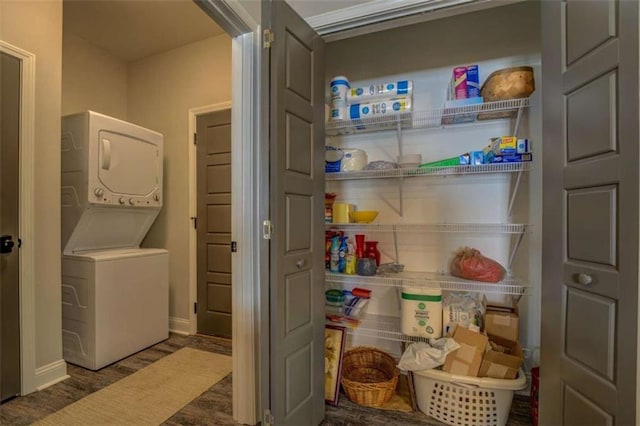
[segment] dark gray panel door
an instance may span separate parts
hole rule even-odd
[[[541,359],[540,424],[584,425],[589,424],[638,424],[636,413],[638,278],[638,153],[639,128],[638,81],[638,1],[583,1],[542,1],[543,67],[543,247]]]
[[[275,40],[269,49],[270,71],[270,212],[274,230],[270,245],[270,313],[271,409],[276,424],[306,425],[319,424],[324,417],[324,359],[323,350],[324,328],[324,242],[323,219],[324,177],[324,114],[323,110],[324,84],[324,42],[284,1],[272,1],[263,22],[269,22]]]
[[[228,337],[232,336],[231,315],[232,310],[231,301],[231,253],[230,249],[231,231],[231,110],[227,109],[197,116],[197,221],[197,274],[198,300],[197,329],[199,333]]]
[[[0,237],[6,240],[9,235],[17,245],[19,227],[19,163],[20,115],[20,60],[1,52],[0,83],[0,205]],[[19,278],[19,251],[15,246],[10,253],[0,253],[0,401],[19,394],[21,389],[20,378],[20,353]]]

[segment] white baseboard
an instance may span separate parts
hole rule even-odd
[[[169,317],[169,328],[170,332],[183,335],[190,335],[190,321],[186,319],[174,317]]]
[[[59,360],[39,368],[35,369],[35,389],[39,391],[62,381],[70,377],[67,373],[65,360],[61,359]]]

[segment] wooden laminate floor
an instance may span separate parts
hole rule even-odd
[[[98,371],[92,371],[68,364],[68,373],[70,378],[41,391],[15,398],[0,405],[0,425],[28,425],[126,376],[183,347],[188,347],[231,355],[231,340],[202,336],[184,336],[172,334],[169,339]],[[165,421],[164,425],[234,425],[232,414],[232,375],[230,374]],[[359,406],[349,401],[343,393],[340,398],[340,407],[327,406],[325,425],[442,425],[420,413],[404,413],[378,410]],[[516,395],[511,410],[508,425],[530,425],[528,398]]]

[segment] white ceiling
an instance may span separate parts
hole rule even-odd
[[[64,0],[63,19],[64,31],[75,35],[125,61],[133,61],[220,34],[225,32],[191,0]],[[304,18],[310,17],[337,10],[367,3],[373,0],[287,0],[293,9]]]
[[[69,32],[97,46],[126,61],[132,61],[224,33],[224,31],[191,0],[163,0],[159,1],[123,0],[65,0],[63,12],[64,31]]]

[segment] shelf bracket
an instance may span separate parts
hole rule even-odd
[[[524,109],[525,99],[520,100],[520,106],[518,109],[516,120],[513,131],[512,135],[517,137],[517,132],[518,132],[521,119],[522,115]]]
[[[403,142],[401,121],[398,118],[396,130],[399,158],[401,158],[403,154]],[[404,174],[401,172],[399,182],[399,215],[402,219],[403,215],[403,192]]]
[[[523,174],[523,170],[520,170],[517,175],[517,176],[513,191],[510,198],[508,208],[507,215],[509,218],[512,214],[513,206],[521,181]]]
[[[393,238],[394,242],[395,258],[395,263],[398,264],[400,263],[399,256],[398,246],[397,235],[397,230],[396,225],[393,225]]]
[[[519,233],[513,248],[510,255],[508,265],[508,270],[511,271],[513,262],[521,244],[525,234],[527,232],[527,228],[526,225],[524,229],[520,234]]]

